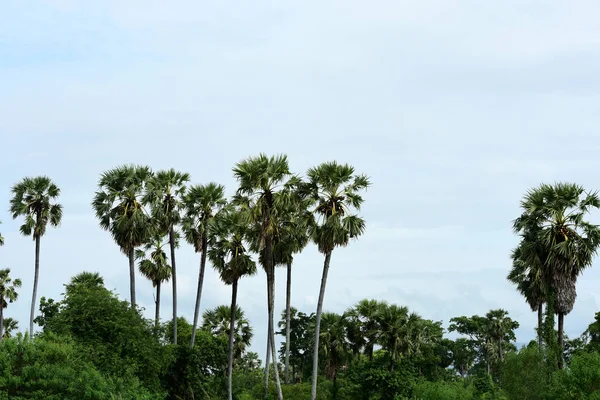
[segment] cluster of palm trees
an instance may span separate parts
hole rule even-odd
[[[514,222],[514,231],[522,238],[519,244],[512,252],[512,268],[508,275],[509,281],[513,282],[528,304],[538,315],[538,344],[541,349],[544,345],[548,348],[556,347],[558,351],[558,367],[563,368],[564,334],[564,316],[572,310],[576,297],[576,285],[577,279],[585,268],[590,266],[600,244],[600,227],[591,223],[586,219],[592,210],[600,208],[600,200],[597,194],[588,192],[580,185],[569,183],[557,183],[553,185],[543,184],[527,192],[521,202],[522,214]],[[552,336],[544,336],[543,321],[544,305],[546,310],[546,317],[550,324],[549,330],[554,333],[554,314],[558,315],[558,335],[556,343],[551,343]]]
[[[327,162],[308,170],[304,179],[291,172],[285,154],[271,157],[262,154],[241,161],[232,169],[239,186],[231,199],[226,199],[224,187],[216,183],[190,185],[190,175],[173,169],[154,171],[148,166],[122,165],[101,174],[92,205],[101,227],[109,232],[121,251],[127,256],[130,279],[130,300],[132,307],[136,307],[136,285],[135,278],[136,260],[140,272],[151,281],[156,290],[155,325],[160,323],[160,286],[170,280],[172,285],[173,323],[173,340],[177,345],[177,283],[176,250],[182,239],[191,244],[201,257],[190,347],[194,346],[200,311],[203,284],[207,259],[218,272],[223,282],[232,287],[229,335],[229,398],[232,398],[231,381],[234,352],[234,330],[237,306],[237,288],[241,278],[256,273],[258,263],[266,273],[268,316],[267,355],[265,361],[265,394],[268,384],[270,358],[276,364],[274,323],[275,266],[287,266],[287,335],[289,339],[289,319],[291,299],[291,273],[294,255],[302,251],[309,242],[314,242],[325,257],[315,323],[315,345],[312,398],[316,396],[321,316],[332,251],[339,246],[345,246],[364,232],[365,222],[357,214],[363,201],[361,192],[371,184],[366,176],[356,174],[353,167],[335,162]],[[24,217],[21,233],[35,239],[35,270],[29,332],[33,332],[39,269],[40,241],[48,225],[59,226],[63,212],[62,206],[56,202],[61,190],[46,176],[24,179],[14,186],[10,208],[13,218]],[[279,399],[283,399],[277,368],[273,368]]]
[[[426,349],[431,349],[441,343],[443,336],[442,323],[424,319],[406,307],[372,299],[364,299],[341,314],[325,312],[322,317],[319,346],[318,350],[321,356],[326,377],[335,382],[338,372],[353,362],[360,359],[373,360],[375,349],[384,349],[389,359],[388,369],[392,372],[401,357],[410,357],[414,360],[419,358]],[[316,321],[314,313],[308,316],[292,308],[294,332],[296,337],[313,328]],[[308,349],[314,350],[314,341],[297,338],[303,344],[293,343],[295,353],[303,353],[300,358],[307,358]],[[293,365],[301,370],[304,363],[304,359],[295,359]],[[285,320],[281,320],[280,327],[286,327]]]

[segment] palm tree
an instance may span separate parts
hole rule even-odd
[[[190,346],[193,348],[195,339],[198,321],[205,270],[208,247],[208,226],[211,222],[216,214],[226,205],[226,201],[224,193],[224,186],[216,183],[210,183],[206,185],[197,185],[190,187],[184,197],[185,210],[185,214],[182,225],[186,240],[193,245],[196,252],[201,254],[197,292],[195,306],[191,340]]]
[[[160,224],[160,230],[169,236],[170,251],[172,272],[173,302],[173,330],[174,344],[177,344],[177,282],[175,252],[176,244],[176,233],[175,228],[181,219],[180,211],[183,206],[183,199],[186,189],[185,185],[190,179],[189,174],[180,172],[173,169],[159,171],[147,181],[144,202],[151,205],[153,218]]]
[[[171,277],[171,267],[168,263],[168,258],[163,248],[167,244],[163,240],[165,236],[158,232],[154,232],[151,239],[143,246],[144,250],[137,249],[135,256],[138,261],[139,272],[149,280],[156,289],[155,308],[155,328],[158,329],[160,320],[160,306],[161,284],[164,282],[168,282]],[[145,254],[150,251],[149,255]]]
[[[495,344],[497,347],[499,361],[502,362],[503,358],[503,344],[512,340],[515,340],[514,334],[514,330],[519,327],[519,323],[508,317],[508,312],[502,309],[495,310],[492,310],[487,313],[486,317],[488,321],[488,331],[490,338]]]
[[[36,299],[39,275],[40,242],[41,238],[46,232],[46,228],[48,224],[55,227],[59,225],[61,221],[63,213],[62,205],[53,202],[60,196],[60,188],[52,182],[50,178],[46,176],[39,176],[37,177],[27,177],[12,187],[13,197],[10,202],[10,209],[13,219],[23,215],[25,222],[20,228],[21,234],[25,236],[31,236],[35,242],[35,261],[34,280],[29,325],[30,335],[33,335],[33,323],[35,311],[37,307]]]
[[[65,285],[67,293],[75,288],[81,288],[92,289],[104,286],[104,280],[98,272],[90,272],[84,271],[72,277],[69,284]]]
[[[18,330],[18,321],[10,317],[6,317],[3,321],[4,332],[0,340],[2,339],[11,338],[14,331]]]
[[[214,267],[219,273],[224,283],[232,286],[232,297],[230,310],[229,341],[228,386],[228,398],[232,400],[232,377],[234,350],[234,341],[237,304],[237,292],[239,278],[256,274],[256,265],[246,250],[245,242],[248,232],[247,218],[236,210],[227,210],[226,212],[222,212],[211,227],[213,231],[211,235],[211,244],[208,255]]]
[[[322,164],[316,167],[309,169],[307,174],[309,181],[305,188],[310,197],[317,203],[316,213],[318,221],[311,229],[311,235],[319,250],[325,257],[317,307],[315,334],[315,343],[313,359],[312,389],[311,394],[312,400],[316,400],[318,368],[318,356],[320,332],[320,324],[327,278],[332,252],[335,247],[347,245],[352,238],[356,238],[364,232],[365,224],[363,219],[352,213],[352,209],[359,211],[363,201],[360,192],[369,186],[369,179],[364,175],[356,175],[353,167],[347,164],[342,165],[334,161]]]
[[[4,244],[4,239],[2,235],[0,233],[0,246],[3,246]],[[0,223],[1,225],[1,220]]]
[[[109,231],[122,252],[128,256],[130,280],[130,299],[132,307],[136,308],[135,271],[135,249],[145,243],[147,237],[150,224],[148,215],[142,204],[142,197],[146,183],[152,175],[151,169],[147,166],[131,165],[123,165],[107,171],[101,175],[92,205],[103,229]]]
[[[298,179],[291,176],[286,155],[271,157],[261,154],[256,157],[251,157],[236,164],[233,171],[239,185],[234,202],[247,211],[251,221],[258,232],[254,242],[257,251],[261,256],[261,263],[266,273],[267,281],[268,325],[267,356],[265,362],[265,398],[267,398],[269,362],[269,356],[272,355],[274,365],[276,366],[275,342],[273,317],[274,313],[274,296],[275,266],[273,252],[274,237],[277,237],[279,212],[287,206],[293,197],[292,187],[298,183]],[[275,366],[274,371],[275,379],[279,400],[283,399],[278,370]]]
[[[334,385],[336,384],[337,374],[338,370],[349,360],[351,353],[350,344],[347,339],[347,319],[345,314],[326,313],[322,314],[322,323],[323,329],[321,333],[321,346],[320,350],[325,357],[325,373],[327,378],[332,380]]]
[[[10,269],[4,269],[0,271],[0,341],[3,337],[4,323],[4,309],[8,307],[8,303],[12,303],[17,300],[18,296],[17,289],[21,287],[21,279],[15,279],[13,280],[10,276]]]
[[[408,308],[403,306],[390,305],[382,308],[378,314],[378,320],[381,331],[379,338],[380,343],[385,350],[387,350],[390,357],[390,371],[394,370],[395,364],[400,354],[411,354],[416,344],[412,335],[414,329],[420,318],[416,313],[409,313]]]
[[[213,309],[204,312],[202,318],[202,329],[207,331],[216,336],[223,336],[229,338],[231,323],[231,305],[220,305]],[[234,333],[233,358],[234,362],[240,360],[251,343],[253,335],[253,330],[248,319],[245,317],[245,313],[240,307],[236,305],[234,323]]]
[[[286,292],[286,307],[285,311],[286,319],[286,343],[284,359],[285,383],[290,384],[289,368],[291,323],[290,325],[292,267],[295,254],[299,253],[305,248],[309,241],[308,228],[312,221],[312,213],[308,213],[308,202],[298,196],[291,204],[290,202],[288,209],[281,213],[282,217],[278,231],[278,235],[274,238],[273,249],[274,265],[285,265],[287,269]]]
[[[363,299],[356,304],[353,308],[347,311],[348,316],[352,319],[356,318],[359,323],[360,335],[361,337],[356,339],[355,341],[359,342],[361,349],[363,346],[366,355],[370,362],[372,359],[374,346],[377,342],[380,331],[378,324],[378,313],[388,305],[384,302],[380,302],[373,299]]]
[[[546,284],[547,280],[544,274],[544,261],[546,257],[539,248],[539,241],[528,240],[524,238],[521,242],[518,247],[514,249],[511,256],[513,264],[507,278],[511,282],[516,285],[519,292],[525,299],[533,312],[537,311],[538,323],[537,327],[538,343],[538,349],[542,347],[543,306],[546,301]]]
[[[592,209],[600,208],[600,200],[596,193],[589,193],[581,186],[569,183],[557,183],[553,185],[543,184],[536,188],[528,191],[521,203],[524,214],[514,222],[515,231],[525,234],[532,232],[538,235],[538,240],[543,246],[547,255],[544,265],[549,283],[555,295],[555,305],[558,316],[558,330],[559,368],[563,366],[562,356],[564,348],[563,338],[564,334],[564,316],[572,310],[576,297],[576,279],[586,267],[590,266],[600,244],[600,227],[587,222],[584,218]]]

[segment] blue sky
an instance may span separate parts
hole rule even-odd
[[[378,298],[405,305],[425,317],[446,322],[453,316],[479,314],[501,306],[520,322],[519,342],[532,338],[535,316],[506,280],[510,251],[517,241],[510,229],[524,191],[542,182],[574,181],[592,190],[599,189],[600,93],[596,71],[600,70],[600,5],[592,0],[578,2],[515,0],[494,3],[475,1],[275,1],[231,2],[108,0],[100,2],[7,0],[0,5],[0,135],[2,146],[0,185],[0,229],[7,243],[0,251],[0,264],[24,280],[20,300],[7,310],[25,329],[31,292],[34,248],[32,240],[18,236],[18,223],[7,214],[11,186],[26,175],[48,174],[63,190],[64,219],[61,228],[49,230],[42,242],[40,296],[58,298],[70,276],[83,270],[99,271],[123,299],[128,297],[127,261],[108,234],[99,228],[90,205],[100,172],[123,163],[146,163],[156,169],[173,167],[191,173],[193,183],[220,182],[232,193],[236,188],[231,169],[238,160],[260,152],[288,154],[292,169],[301,174],[309,167],[327,160],[346,161],[373,178],[362,213],[369,225],[361,241],[334,252],[325,303],[326,310],[340,312],[362,298]],[[315,309],[323,257],[312,247],[296,259],[292,304],[308,313]],[[565,320],[567,335],[580,335],[598,309],[600,268],[596,265],[580,277],[576,307]],[[264,275],[241,281],[239,300],[255,328],[254,348],[263,358],[266,312]],[[189,319],[192,315],[199,257],[186,245],[178,253],[180,313]],[[229,290],[210,269],[205,289],[202,310],[229,302]],[[138,277],[138,300],[151,317],[154,297],[151,284]],[[277,310],[284,307],[284,270],[277,274]],[[165,289],[162,316],[170,313],[170,292]]]

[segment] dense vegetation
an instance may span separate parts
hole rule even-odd
[[[34,286],[29,331],[17,334],[17,322],[3,314],[17,298],[21,283],[8,269],[0,270],[0,399],[323,399],[395,400],[404,399],[600,399],[600,312],[581,337],[570,340],[564,336],[564,316],[572,310],[576,295],[576,281],[582,270],[591,265],[600,242],[600,228],[587,220],[590,210],[600,207],[599,197],[574,184],[542,185],[529,191],[522,200],[522,212],[512,226],[521,239],[506,275],[537,315],[537,339],[520,349],[515,348],[515,331],[520,325],[501,308],[482,315],[451,317],[447,333],[439,321],[428,320],[404,306],[373,299],[362,300],[339,315],[324,308],[328,272],[334,250],[363,235],[367,223],[358,215],[369,180],[350,166],[331,162],[309,169],[304,179],[290,172],[286,156],[269,157],[261,155],[243,160],[232,169],[240,187],[229,200],[221,184],[189,185],[190,175],[173,170],[153,172],[148,166],[124,165],[103,173],[91,204],[102,228],[109,232],[120,250],[127,256],[130,279],[129,302],[106,288],[99,272],[81,272],[66,283],[62,299],[36,298],[40,264],[39,244],[48,225],[59,226],[63,211],[58,186],[47,177],[26,178],[14,186],[10,208],[13,218],[23,218],[21,233],[35,240]],[[249,349],[254,331],[237,299],[237,289],[245,277],[256,273],[260,266],[267,278],[268,344],[264,362]],[[297,310],[291,303],[293,257],[311,243],[316,244],[324,259],[317,310]],[[200,259],[194,317],[190,323],[177,314],[176,250],[184,241],[193,246]],[[224,284],[231,286],[231,304],[201,311],[202,288],[207,264],[216,269]],[[156,289],[156,311],[153,319],[145,319],[136,304],[135,265]],[[286,307],[275,322],[275,266],[286,266]],[[164,322],[160,317],[160,288],[169,281],[173,286],[173,316]],[[285,339],[276,349],[275,334]],[[32,336],[34,322],[41,328]]]

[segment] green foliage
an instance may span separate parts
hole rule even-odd
[[[137,376],[148,388],[159,389],[159,378],[163,364],[162,357],[162,349],[149,321],[143,319],[139,312],[131,308],[127,302],[119,300],[116,295],[97,282],[93,285],[88,281],[83,281],[77,284],[77,276],[67,287],[64,299],[60,304],[59,312],[45,321],[45,331],[71,337],[86,354],[86,359],[92,362],[101,372],[114,376]]]
[[[227,363],[227,341],[221,337],[215,337],[204,331],[197,331],[194,349],[190,349],[187,341],[184,345],[169,345],[169,363],[163,379],[164,387],[168,394],[167,399],[179,400],[194,399],[217,400],[224,397],[225,385],[225,367]]]
[[[159,399],[142,387],[137,379],[108,378],[94,367],[93,363],[88,361],[85,353],[71,340],[50,335],[33,341],[20,335],[16,338],[6,339],[0,342],[0,398],[18,400],[22,399],[57,400],[73,400],[88,399],[92,400],[115,399]]]
[[[475,398],[475,391],[473,387],[467,385],[463,382],[458,381],[454,382],[445,382],[441,381],[439,382],[423,381],[416,384],[414,390],[413,399],[418,400],[469,400]]]

